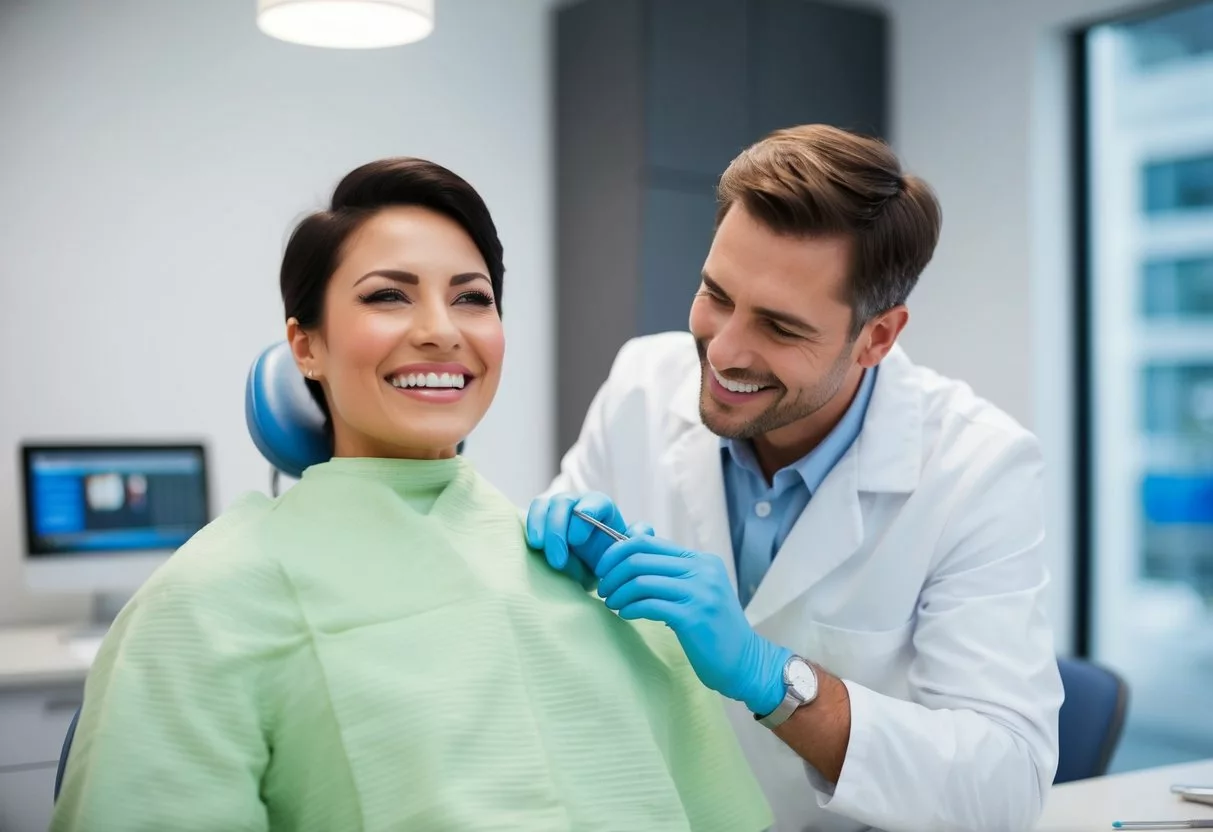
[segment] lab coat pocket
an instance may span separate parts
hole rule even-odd
[[[912,652],[912,640],[915,618],[910,619],[891,629],[868,631],[846,629],[809,619],[805,632],[805,657],[819,664],[835,675],[882,692],[890,692],[905,684],[905,678]]]

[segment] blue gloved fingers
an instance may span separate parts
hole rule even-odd
[[[689,554],[681,547],[674,543],[659,538],[648,536],[640,536],[617,542],[607,549],[594,567],[595,572],[601,579],[620,563],[632,555],[641,552],[655,554],[670,555],[682,557]]]
[[[674,602],[685,606],[692,588],[688,586],[688,582],[677,577],[661,575],[640,575],[624,583],[612,592],[605,595],[605,604],[609,608],[617,611],[645,600],[658,600]]]
[[[609,496],[600,492],[587,492],[579,496],[575,506],[577,510],[622,533],[626,531],[623,519],[614,502]],[[582,529],[585,537],[576,542],[583,542],[593,534],[603,534],[586,521],[575,518],[575,525]]]
[[[592,570],[603,554],[615,541],[609,535],[574,515],[571,521],[567,539],[570,550]],[[620,532],[624,532],[625,528],[622,516],[610,497],[598,492],[590,492],[581,496],[574,505],[574,509],[595,519],[607,526]]]
[[[628,537],[642,537],[646,536],[651,537],[655,534],[653,527],[647,524],[638,522],[629,526],[624,534]]]
[[[564,572],[578,582],[587,591],[594,589],[597,579],[591,570],[581,561],[575,557],[570,557]]]
[[[624,607],[618,611],[619,616],[626,620],[645,619],[663,623],[674,629],[680,621],[685,612],[684,605],[674,602],[656,599],[644,599]]]
[[[544,497],[538,497],[533,499],[528,509],[526,520],[526,537],[528,546],[532,549],[539,551],[544,551],[546,523],[550,500]]]
[[[634,554],[624,560],[599,579],[598,594],[605,598],[630,581],[645,575],[651,575],[678,578],[687,576],[690,572],[694,560],[667,555],[642,552]]]
[[[577,495],[562,493],[554,496],[550,499],[544,524],[544,535],[543,550],[549,565],[558,570],[565,571],[570,559],[568,535],[573,506],[577,500]]]

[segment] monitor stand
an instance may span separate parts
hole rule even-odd
[[[92,597],[92,618],[90,622],[69,630],[62,638],[69,652],[91,664],[97,653],[105,636],[117,615],[130,599],[130,594],[95,593]]]

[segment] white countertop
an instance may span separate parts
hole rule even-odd
[[[0,689],[64,683],[83,683],[91,666],[100,639],[72,638],[79,628],[60,626],[5,628],[0,629]]]
[[[1213,820],[1213,806],[1182,800],[1169,792],[1172,784],[1199,785],[1213,785],[1213,759],[1200,762],[1148,769],[1059,785],[1051,790],[1037,832],[1111,832],[1113,821],[1148,821],[1196,819]]]

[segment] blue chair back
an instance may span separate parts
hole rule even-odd
[[[1058,663],[1065,695],[1059,718],[1059,762],[1054,784],[1100,776],[1104,775],[1119,742],[1127,710],[1129,693],[1127,684],[1115,672],[1085,660],[1059,657]]]
[[[54,786],[54,799],[57,801],[61,788],[70,751],[80,714],[80,709],[78,708],[73,716],[68,728],[59,758]]]
[[[246,421],[253,443],[275,469],[297,479],[307,467],[327,461],[332,455],[331,442],[325,431],[323,414],[307,390],[304,377],[298,369],[288,343],[284,341],[268,347],[254,361],[247,378],[245,396]]]

